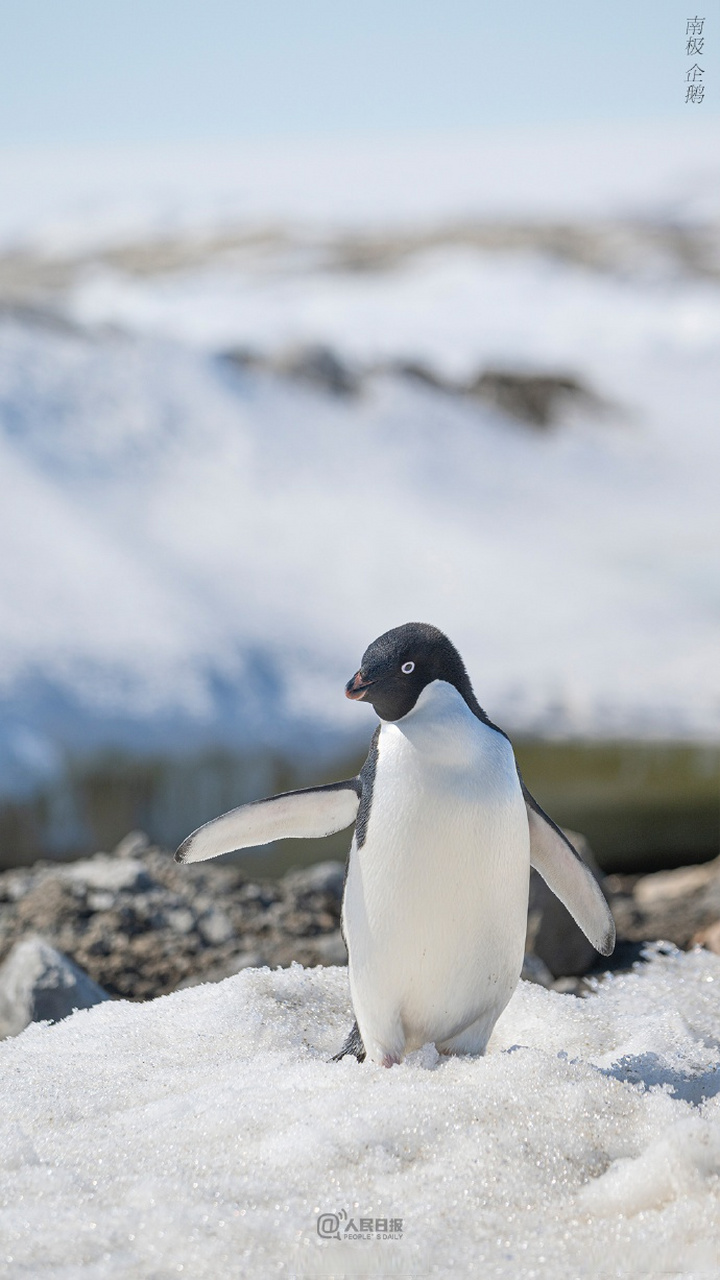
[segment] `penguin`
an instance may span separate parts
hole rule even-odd
[[[174,857],[185,864],[288,837],[321,837],[355,824],[346,872],[342,912],[355,1024],[333,1061],[349,1055],[388,1067],[401,1062],[408,1053],[432,1042],[441,1054],[483,1055],[497,1020],[518,985],[523,964],[531,865],[536,868],[602,956],[611,955],[616,938],[613,918],[599,885],[566,836],[534,799],[522,780],[509,738],[479,706],[460,653],[440,630],[425,623],[408,623],[384,633],[369,646],[345,690],[347,698],[370,704],[380,719],[358,777],[248,803],[200,827],[181,844]]]

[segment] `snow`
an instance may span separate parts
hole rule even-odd
[[[441,1059],[430,1045],[390,1071],[345,1060],[329,1064],[351,1018],[345,970],[249,970],[216,986],[197,987],[142,1005],[110,1001],[53,1027],[36,1025],[0,1047],[6,1089],[0,1147],[5,1189],[0,1218],[4,1274],[60,1277],[272,1275],[389,1274],[520,1277],[715,1275],[720,1224],[720,1073],[716,1033],[720,1011],[720,958],[704,951],[683,954],[657,949],[642,970],[606,982],[585,1001],[521,982],[483,1059]],[[340,1230],[358,1218],[402,1219],[402,1240],[318,1240],[319,1214],[338,1214]]]
[[[497,130],[466,136],[344,138],[332,141],[295,140],[217,145],[52,150],[5,150],[0,156],[4,179],[0,200],[0,245],[62,255],[148,236],[185,234],[241,223],[250,226],[293,225],[307,230],[435,223],[472,218],[585,219],[652,216],[678,222],[716,218],[720,207],[720,183],[716,161],[718,121],[695,118],[684,123],[627,123]]]
[[[342,685],[375,635],[408,619],[431,621],[448,632],[467,661],[481,704],[512,733],[719,739],[717,474],[720,461],[720,293],[716,276],[694,274],[658,247],[652,229],[715,216],[720,173],[707,131],[600,131],[442,142],[275,148],[232,152],[107,155],[91,165],[19,154],[7,160],[18,181],[2,188],[0,239],[24,248],[31,267],[48,254],[78,255],[51,299],[55,320],[23,310],[0,317],[0,761],[6,791],[59,770],[66,753],[104,745],[175,751],[218,743],[307,749],[324,732],[367,737],[371,722],[342,698]],[[575,375],[602,399],[602,412],[578,406],[545,435],[507,419],[494,410],[393,375],[386,366],[409,359],[458,382],[490,367]],[[650,218],[602,269],[530,247],[497,251],[453,240],[452,228],[465,216],[552,219]],[[290,345],[324,342],[365,378],[361,396],[345,399],[220,359],[228,349],[249,347],[271,358]],[[387,265],[358,272],[334,257],[337,233],[348,226],[381,231],[435,227],[435,246],[413,245]],[[97,248],[174,234],[182,251],[173,269],[131,270]],[[261,224],[281,238],[225,251],[207,249],[209,231]]]
[[[308,715],[342,729],[360,723],[339,692],[369,641],[392,625],[415,618],[443,626],[458,645],[491,712],[514,730],[715,736],[720,729],[714,546],[720,532],[714,485],[720,450],[715,406],[720,400],[720,297],[697,284],[633,287],[576,268],[448,256],[444,264],[419,260],[396,280],[365,283],[359,298],[346,281],[302,281],[319,311],[329,294],[324,326],[302,317],[301,286],[294,282],[297,306],[277,305],[275,327],[254,310],[256,329],[272,351],[284,336],[307,341],[335,335],[335,349],[357,364],[412,354],[457,377],[512,352],[522,367],[576,370],[614,406],[598,417],[586,414],[545,438],[496,414],[386,375],[372,380],[360,400],[343,401],[217,362],[213,348],[230,345],[231,331],[192,342],[186,334],[127,335],[56,333],[6,320],[0,365],[0,402],[4,418],[2,594],[6,604],[0,644],[5,689],[37,670],[108,714],[182,720],[189,740],[222,716],[211,690],[214,677],[238,688],[250,653],[265,653],[280,710],[242,711],[236,737],[249,741],[274,717],[276,739]],[[247,317],[235,330],[238,343],[250,338],[253,321]],[[180,318],[195,311],[178,298],[168,313]]]

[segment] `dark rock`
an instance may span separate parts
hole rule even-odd
[[[395,361],[375,368],[375,372],[389,372],[405,377],[430,388],[456,396],[469,396],[483,401],[517,420],[544,430],[558,421],[568,407],[601,408],[601,399],[576,377],[568,373],[529,373],[506,369],[486,369],[469,381],[445,376],[419,360]]]
[[[220,360],[240,369],[262,368],[266,363],[266,359],[257,349],[249,347],[236,347],[221,353],[219,357]]]
[[[15,945],[0,969],[0,1037],[16,1035],[31,1023],[37,1021],[58,1022],[76,1010],[88,1008],[109,998],[108,994],[75,964],[40,937],[29,937]]]
[[[140,1000],[167,993],[188,982],[217,980],[251,964],[321,964],[340,953],[335,942],[325,949],[322,939],[338,930],[343,869],[340,863],[300,873],[296,881],[250,883],[238,865],[221,861],[182,868],[165,852],[147,846],[143,837],[132,836],[111,855],[106,854],[66,867],[38,863],[31,870],[0,872],[0,960],[29,933],[41,932],[48,942],[69,957],[111,995]]]
[[[437,371],[418,361],[410,360],[406,361],[398,361],[387,367],[389,371],[437,390],[448,392],[455,394],[462,390],[462,387],[441,375]]]
[[[515,418],[539,428],[546,428],[557,421],[567,406],[591,407],[599,404],[598,397],[575,377],[569,374],[526,374],[507,370],[488,369],[465,387],[467,394],[483,400]]]
[[[270,368],[281,375],[308,383],[322,390],[338,396],[347,396],[357,394],[360,388],[360,379],[330,348],[320,345],[309,345],[290,349],[268,362]]]

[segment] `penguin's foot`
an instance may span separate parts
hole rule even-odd
[[[337,1054],[332,1057],[331,1061],[335,1062],[339,1061],[346,1056],[353,1056],[360,1062],[364,1062],[366,1055],[365,1047],[356,1021],[350,1031],[343,1045]]]
[[[389,1068],[400,1063],[401,1060],[399,1056],[391,1054],[385,1054],[382,1059],[381,1064],[384,1068]]]

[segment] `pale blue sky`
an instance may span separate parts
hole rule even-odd
[[[716,115],[720,108],[720,0],[702,1],[698,13],[705,18],[705,103],[685,106],[685,20],[697,11],[680,0],[606,0],[592,4],[566,0],[361,0],[115,0],[0,0],[0,145],[59,145],[212,140],[272,136],[476,130],[500,124],[675,118]]]

